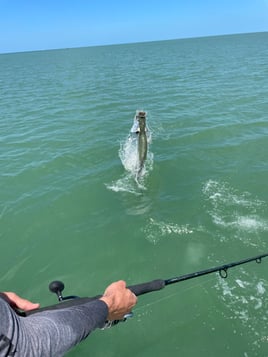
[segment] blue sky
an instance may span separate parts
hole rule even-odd
[[[0,53],[87,46],[150,41],[239,33],[268,31],[268,0],[45,0],[0,0]]]

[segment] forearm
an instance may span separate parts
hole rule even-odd
[[[100,299],[93,300],[86,303],[64,308],[64,303],[59,309],[51,310],[37,311],[33,314],[26,317],[18,316],[15,311],[11,308],[10,304],[18,308],[28,310],[32,308],[37,308],[39,304],[33,304],[27,300],[21,298],[13,293],[8,293],[4,296],[0,297],[0,357],[7,356],[47,357],[51,356],[55,357],[62,356],[74,346],[89,335],[94,329],[104,326],[106,320],[119,320],[123,318],[126,313],[130,312],[137,301],[137,297],[130,290],[126,288],[126,284],[123,280],[113,283],[108,286]]]
[[[25,325],[30,331],[34,330],[36,333],[34,343],[37,344],[40,351],[40,353],[34,355],[46,356],[45,352],[53,348],[48,355],[60,356],[84,339],[95,329],[103,326],[107,317],[108,311],[106,304],[98,300],[91,302],[83,305],[79,305],[66,309],[54,311],[46,311],[39,314],[36,314],[23,319]],[[46,333],[41,344],[40,343],[40,335]]]
[[[8,321],[12,321],[12,327],[9,325],[9,338],[16,349],[18,356],[24,355],[28,357],[33,356],[35,357],[40,356],[62,356],[75,345],[85,338],[95,329],[103,326],[108,314],[108,309],[106,304],[100,300],[96,300],[82,305],[75,306],[65,309],[46,311],[34,314],[28,317],[19,317],[9,308],[8,315],[9,313]]]

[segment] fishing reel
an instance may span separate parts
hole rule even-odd
[[[84,299],[74,295],[63,297],[62,293],[65,287],[63,282],[59,281],[54,281],[49,284],[49,288],[50,292],[54,293],[58,296],[58,301],[61,302],[68,300],[73,300],[74,298],[74,305],[77,305],[81,299],[84,301]],[[129,318],[133,317],[133,313],[131,312],[127,314],[126,314],[122,320],[107,320],[102,328],[102,329],[106,329],[118,324],[120,322],[124,322]],[[101,297],[101,295],[100,295],[93,298],[88,298],[90,302],[90,300],[95,300]],[[70,306],[72,306],[72,305],[71,303]]]

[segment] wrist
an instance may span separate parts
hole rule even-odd
[[[108,317],[110,316],[110,312],[112,304],[111,298],[106,296],[101,296],[103,297],[99,298],[99,300],[105,303],[107,307],[107,319],[111,319]]]

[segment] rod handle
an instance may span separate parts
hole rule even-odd
[[[18,313],[20,314],[18,315],[25,316],[29,316],[35,313],[38,313],[44,311],[61,309],[65,308],[69,308],[69,307],[86,303],[100,298],[103,295],[98,295],[94,297],[88,297],[80,298],[80,297],[69,299],[71,300],[65,300],[57,304],[33,310]],[[137,296],[151,292],[163,289],[165,286],[165,280],[159,279],[152,281],[135,285],[129,286],[128,288]]]
[[[130,286],[127,287],[137,296],[142,295],[150,292],[160,290],[164,288],[165,286],[165,280],[159,279],[158,279],[148,282]]]

